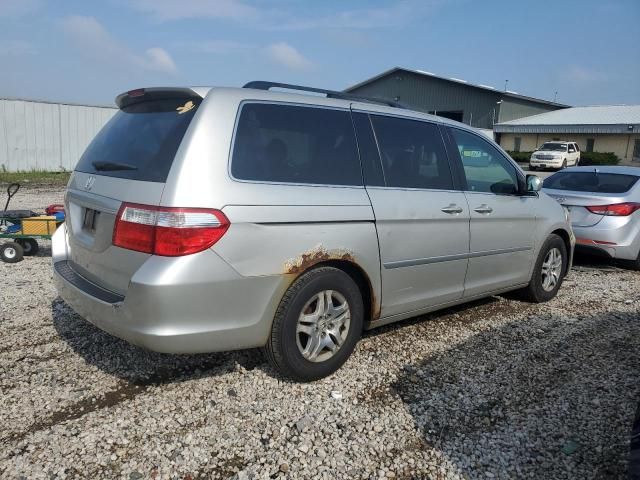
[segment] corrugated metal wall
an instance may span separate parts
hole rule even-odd
[[[500,106],[499,115],[499,120],[496,120],[496,123],[509,121],[555,110],[556,109],[546,105],[510,97],[504,97],[503,102]]]
[[[494,112],[497,120],[500,96],[499,92],[493,93],[462,84],[455,83],[437,78],[418,75],[408,72],[395,72],[356,89],[350,92],[372,97],[396,100],[416,110],[425,112],[442,111],[463,111],[463,122],[478,128],[492,129]]]
[[[10,99],[0,99],[0,168],[10,172],[38,170],[51,171],[72,170],[86,147],[100,129],[117,112],[116,108],[62,104]]]
[[[474,127],[486,129],[492,129],[494,124],[509,118],[518,118],[557,109],[554,107],[531,101],[504,96],[503,92],[480,89],[473,86],[424,75],[420,75],[405,71],[391,73],[350,91],[365,96],[398,101],[416,110],[425,112],[452,111],[463,111],[463,122]]]

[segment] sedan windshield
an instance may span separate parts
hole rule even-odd
[[[559,172],[545,179],[543,184],[544,188],[572,191],[581,192],[590,192],[610,194],[617,194],[626,192],[631,189],[638,180],[638,176],[622,174],[606,173],[601,173],[595,171],[585,171],[575,172],[567,171]]]
[[[542,145],[538,150],[541,151],[557,151],[566,152],[567,150],[567,144],[565,143],[559,143],[547,142]]]

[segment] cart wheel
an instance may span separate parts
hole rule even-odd
[[[22,260],[24,252],[22,247],[19,243],[9,242],[0,245],[0,259],[7,263],[16,263]]]
[[[24,239],[16,239],[16,242],[22,246],[24,252],[24,256],[33,256],[37,254],[39,250],[39,246],[36,240],[31,238]]]

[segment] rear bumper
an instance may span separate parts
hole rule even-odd
[[[61,226],[53,237],[52,248],[54,283],[59,294],[78,314],[99,328],[129,342],[158,352],[175,353],[199,353],[259,347],[266,343],[277,306],[289,283],[288,276],[242,277],[211,250],[183,257],[150,257],[134,275],[124,296],[106,292],[73,271],[73,264],[68,261],[69,251],[65,228]]]
[[[605,217],[596,225],[589,227],[578,227],[574,226],[573,230],[576,237],[576,247],[581,250],[587,250],[592,252],[599,251],[609,257],[626,260],[633,260],[637,259],[640,252],[640,222],[637,218],[622,222],[620,218],[612,217]]]

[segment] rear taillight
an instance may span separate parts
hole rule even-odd
[[[221,211],[212,209],[164,207],[160,207],[127,203],[123,203],[117,215],[113,235],[113,245],[127,249],[164,256],[179,256],[193,254],[204,250],[212,246],[222,237],[229,227],[229,222],[227,218]]]
[[[623,203],[609,205],[593,206],[587,206],[586,208],[592,213],[601,215],[614,216],[626,216],[630,215],[636,211],[640,209],[640,203],[629,202]]]

